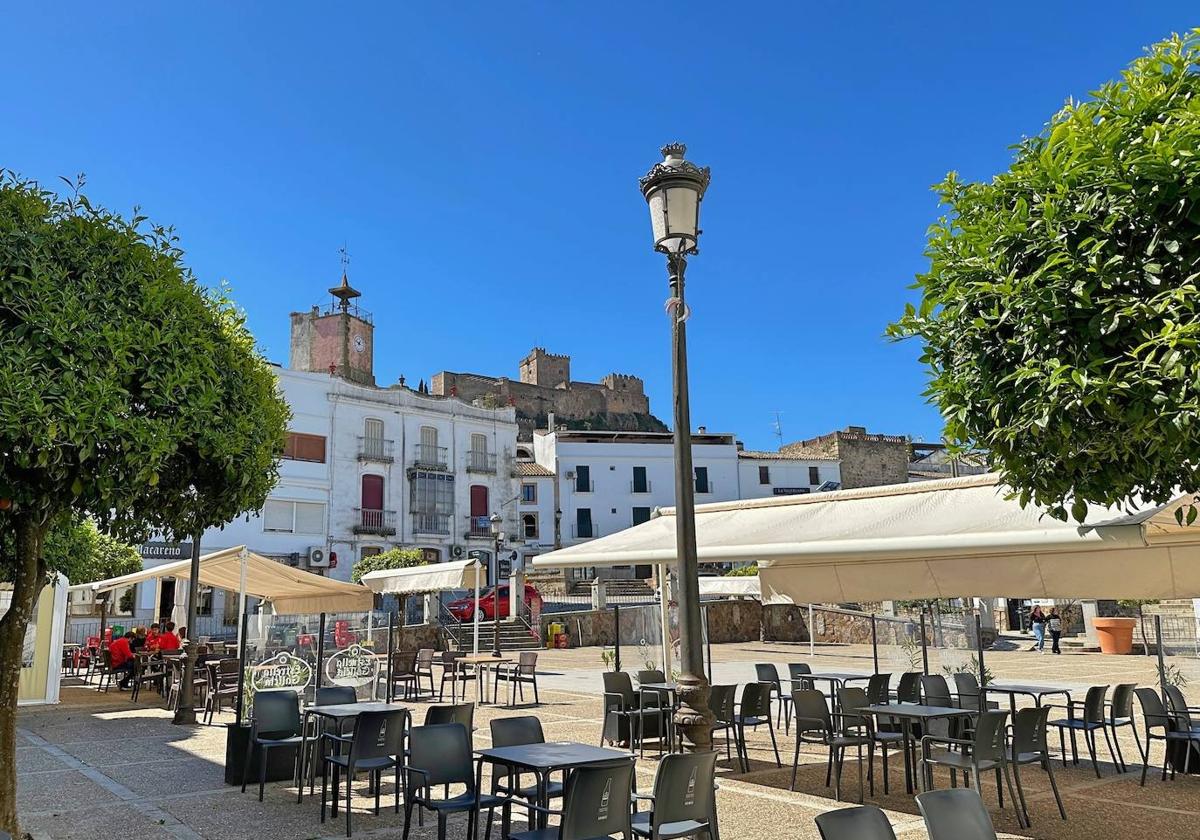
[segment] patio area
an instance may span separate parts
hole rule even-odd
[[[136,705],[121,692],[102,693],[66,682],[60,706],[22,709],[18,723],[18,796],[23,828],[37,838],[117,837],[162,838],[257,838],[265,835],[316,838],[344,837],[343,821],[319,822],[319,794],[297,805],[292,783],[268,784],[265,802],[223,783],[225,736],[224,726],[175,727],[157,695],[146,691]],[[984,798],[1000,836],[1065,839],[1120,835],[1190,836],[1200,818],[1200,780],[1181,776],[1165,784],[1152,774],[1142,789],[1133,738],[1121,744],[1131,772],[1118,774],[1101,746],[1101,779],[1097,779],[1085,760],[1077,767],[1055,768],[1069,819],[1060,821],[1044,773],[1032,767],[1024,775],[1032,828],[1020,831],[1011,804],[998,810],[992,778],[983,778]],[[841,804],[824,785],[825,751],[817,747],[802,748],[796,793],[788,790],[794,737],[778,732],[783,768],[776,768],[766,727],[748,733],[749,773],[720,754],[718,806],[721,836],[726,840],[768,836],[816,838],[815,815],[851,804],[858,798],[857,776],[852,757],[846,763]],[[492,718],[534,714],[542,721],[547,741],[567,740],[597,743],[601,725],[601,661],[599,648],[543,651],[538,666],[542,703],[515,707],[477,706],[475,748],[490,745],[488,723]],[[1090,685],[1126,682],[1155,685],[1154,658],[1073,653],[1056,656],[1029,652],[1021,647],[989,652],[987,662],[996,679],[1055,684],[1078,690]],[[752,682],[755,662],[773,662],[785,675],[788,662],[809,662],[815,670],[871,671],[871,650],[865,646],[820,646],[811,661],[807,645],[745,643],[713,646],[715,683]],[[884,797],[877,772],[875,796],[866,799],[885,808],[899,838],[923,838],[927,835],[912,796],[904,794],[901,759],[892,754],[890,795]],[[403,820],[388,808],[391,787],[384,779],[384,811],[373,817],[364,779],[355,785],[354,836],[398,836]],[[651,789],[657,753],[651,748],[637,764],[639,791]],[[413,828],[414,838],[434,838],[434,820]],[[465,819],[451,819],[449,838],[465,836]],[[429,701],[409,703],[419,724]],[[217,721],[231,722],[234,715],[225,711]],[[948,778],[938,775],[937,787],[948,787]],[[626,660],[625,669],[636,670],[641,663]]]

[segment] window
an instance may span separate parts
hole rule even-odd
[[[649,521],[651,517],[651,508],[647,507],[632,507],[632,524],[637,525]]]
[[[326,440],[325,436],[292,432],[288,432],[283,454],[283,459],[321,463],[326,462]]]
[[[521,518],[523,537],[528,540],[531,539],[536,540],[538,537],[538,518],[536,513],[524,513]]]
[[[647,476],[647,471],[645,466],[634,466],[633,470],[632,493],[649,493],[649,482]]]
[[[361,559],[366,559],[382,553],[383,551],[382,547],[376,546],[364,546],[360,552]]]
[[[580,465],[575,468],[576,479],[575,477],[575,492],[580,493],[584,493],[591,492],[592,486],[590,478],[590,467],[587,465]]]
[[[373,440],[382,440],[384,436],[384,425],[382,420],[373,418],[368,418],[364,420],[364,437]]]
[[[695,493],[711,493],[711,488],[708,477],[707,467],[695,467],[694,471],[695,475]]]
[[[811,466],[808,468],[809,476],[809,485],[820,485],[820,474],[819,467],[815,466]]]
[[[454,475],[417,470],[412,472],[412,477],[410,481],[412,510],[416,513],[433,514],[448,514],[453,513]]]
[[[758,476],[760,485],[768,485],[771,483],[770,478],[770,471],[768,466],[758,466]]]
[[[535,504],[537,501],[537,485],[534,483],[523,483],[521,487],[521,504]]]
[[[384,480],[383,476],[372,474],[363,474],[361,478],[361,506],[362,510],[380,511],[384,510]]]
[[[307,534],[324,534],[325,505],[321,503],[301,502],[272,499],[267,499],[261,514],[264,532],[273,532]]]
[[[197,616],[211,616],[213,603],[213,591],[211,587],[200,587],[198,592],[197,607]]]
[[[590,508],[580,508],[576,510],[576,538],[591,538],[594,536],[592,522],[591,512]]]
[[[420,430],[421,446],[426,447],[435,448],[438,444],[438,431],[435,427],[427,426],[422,426]]]
[[[475,453],[487,454],[487,436],[483,434],[475,433],[471,435],[471,451]]]

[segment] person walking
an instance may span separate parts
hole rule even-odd
[[[1032,609],[1030,616],[1030,624],[1035,639],[1035,643],[1032,649],[1036,650],[1040,653],[1044,653],[1045,629],[1045,616],[1039,604],[1035,605]]]
[[[1061,618],[1056,608],[1051,608],[1046,624],[1051,636],[1053,654],[1061,654],[1060,643],[1062,632],[1062,623]]]

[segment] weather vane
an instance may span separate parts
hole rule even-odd
[[[340,256],[339,259],[343,270],[343,274],[347,274],[350,257],[345,242],[338,250]]]

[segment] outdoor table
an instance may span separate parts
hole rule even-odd
[[[544,808],[550,807],[547,793],[549,776],[552,772],[621,759],[634,761],[634,753],[575,742],[561,741],[475,750],[476,755],[482,759],[477,769],[476,789],[478,806],[478,795],[482,788],[482,765],[484,761],[517,770],[531,772],[537,780],[537,804]],[[509,833],[509,805],[505,804],[501,837],[507,837]],[[545,828],[547,824],[547,814],[539,812],[536,818],[537,828]]]
[[[679,686],[671,681],[661,683],[639,683],[639,709],[645,709],[643,693],[648,691],[661,696],[666,695],[670,701],[669,709],[673,713],[677,703]],[[674,740],[674,728],[671,716],[663,715],[663,725],[666,731],[669,752],[674,752],[675,747]],[[667,707],[663,707],[665,712]]]
[[[341,722],[352,719],[356,720],[359,715],[368,712],[390,711],[401,710],[408,714],[408,707],[397,703],[370,701],[369,702],[313,705],[307,707],[303,710],[304,722],[302,726],[302,736],[299,777],[301,781],[299,785],[297,803],[301,802],[303,793],[303,780],[305,776],[305,766],[309,736],[308,720],[310,716],[337,722],[340,728]]]
[[[905,703],[877,704],[864,707],[859,711],[875,715],[877,720],[881,717],[891,717],[900,719],[903,738],[905,761],[905,775],[906,793],[914,794],[913,777],[916,773],[916,758],[913,754],[912,723],[918,721],[923,723],[942,718],[948,719],[961,716],[978,716],[978,711],[973,709]]]
[[[801,683],[807,681],[826,681],[830,683],[830,693],[833,709],[836,713],[839,707],[837,695],[837,688],[847,683],[860,680],[870,680],[873,675],[858,673],[828,671],[830,672],[818,672],[790,677],[782,679],[791,683]]]
[[[985,692],[992,692],[1008,694],[1010,702],[1010,713],[1015,716],[1016,709],[1015,700],[1017,695],[1029,696],[1034,701],[1035,707],[1041,707],[1043,697],[1055,695],[1064,695],[1069,703],[1071,698],[1070,690],[1060,687],[1026,684],[991,683],[984,687]]]
[[[454,662],[455,668],[460,670],[465,675],[465,665],[473,665],[476,670],[477,703],[487,704],[485,680],[490,682],[494,666],[513,661],[509,658],[490,654],[470,654],[456,658]],[[452,686],[452,701],[454,700],[458,683],[465,680],[455,680]],[[463,691],[463,700],[466,700],[466,688],[464,684]],[[496,699],[494,695],[492,702],[495,703]]]

